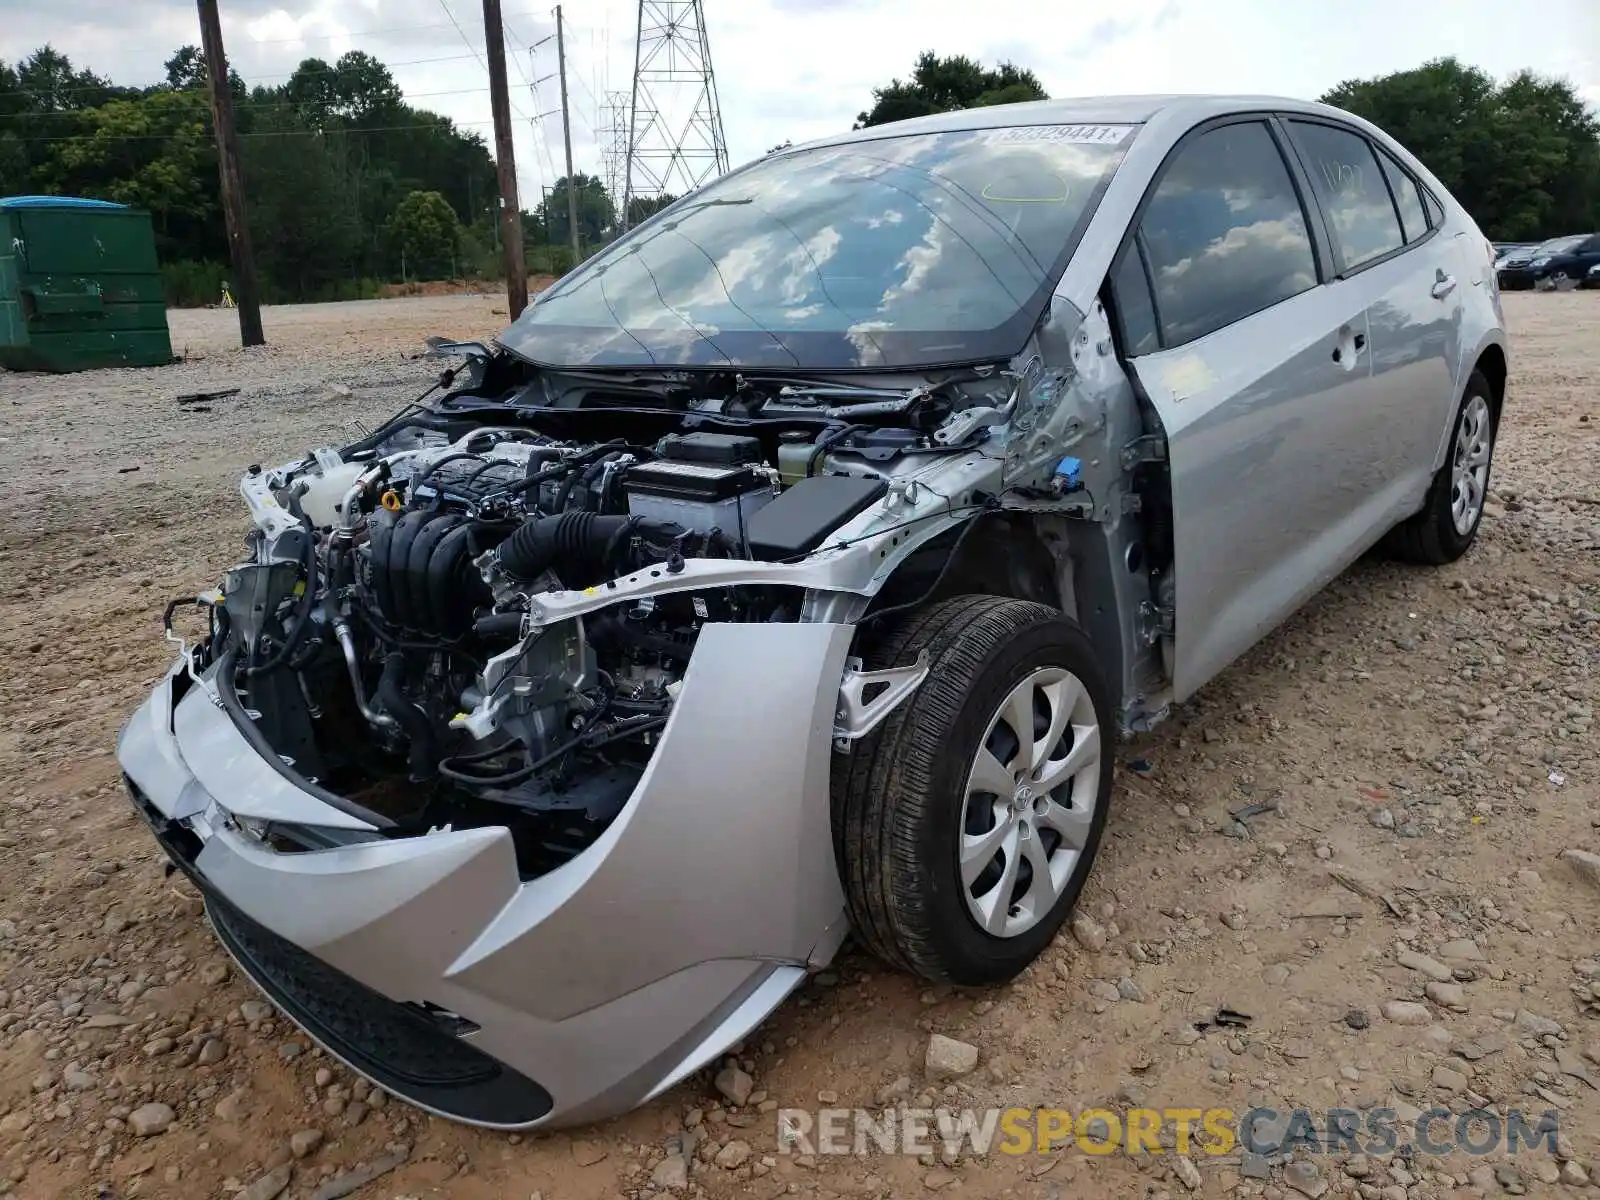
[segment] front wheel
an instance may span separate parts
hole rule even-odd
[[[1422,509],[1391,531],[1384,546],[1395,558],[1428,565],[1442,565],[1459,559],[1474,542],[1484,511],[1489,486],[1497,426],[1489,383],[1481,371],[1472,372],[1456,414],[1446,460],[1434,477]]]
[[[1048,945],[1077,900],[1096,854],[1109,810],[1114,732],[1109,693],[1086,635],[1058,611],[1043,605],[996,597],[964,595],[916,612],[866,652],[869,668],[905,663],[926,649],[932,669],[920,689],[834,769],[833,819],[836,853],[853,927],[878,957],[933,981],[972,985],[1005,981],[1023,970]]]

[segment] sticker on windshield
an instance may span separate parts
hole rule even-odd
[[[1002,143],[1039,142],[1115,145],[1124,140],[1133,127],[1125,125],[1052,125],[1044,126],[1012,127],[998,131],[996,141]]]

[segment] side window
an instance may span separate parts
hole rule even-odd
[[[1111,280],[1113,299],[1121,326],[1125,354],[1130,357],[1151,353],[1160,348],[1156,315],[1148,281],[1137,244],[1130,242],[1113,271]]]
[[[1391,156],[1379,149],[1379,158],[1399,212],[1405,240],[1408,244],[1421,239],[1429,230],[1420,193],[1415,181]]]
[[[1264,123],[1252,121],[1221,126],[1198,136],[1181,149],[1157,184],[1141,222],[1164,345],[1185,343],[1315,287],[1319,279],[1305,215],[1291,177],[1272,134]]]
[[[1355,133],[1321,124],[1301,121],[1289,121],[1327,218],[1330,232],[1345,270],[1350,270],[1401,247],[1405,241],[1396,210],[1367,140]]]
[[[1443,208],[1433,194],[1423,189],[1423,196],[1431,226],[1438,229],[1444,224],[1445,218]]]

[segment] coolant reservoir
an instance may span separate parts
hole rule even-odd
[[[778,450],[778,466],[782,484],[786,489],[805,477],[808,464],[814,448],[813,440],[804,433],[788,432],[783,435]]]
[[[336,509],[364,469],[362,463],[344,463],[336,451],[324,448],[315,452],[318,474],[309,477],[309,485],[302,494],[300,501],[302,509],[315,527],[320,528],[340,523],[342,514]]]

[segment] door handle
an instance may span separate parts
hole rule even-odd
[[[1441,268],[1437,273],[1436,280],[1431,289],[1431,295],[1436,299],[1444,299],[1455,289],[1457,282],[1454,277],[1446,274]]]

